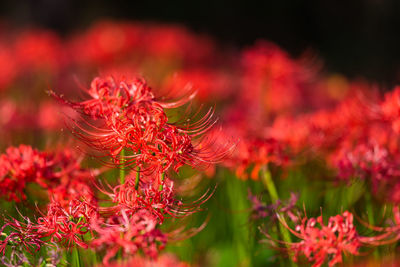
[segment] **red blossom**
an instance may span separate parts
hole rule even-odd
[[[163,249],[167,241],[166,235],[156,228],[157,224],[157,217],[144,208],[128,216],[124,211],[121,211],[121,215],[116,215],[110,218],[104,223],[99,222],[93,225],[93,227],[97,234],[97,237],[92,241],[91,246],[100,249],[106,249],[106,254],[102,262],[107,265],[110,259],[115,256],[121,248],[124,255],[131,255],[136,253],[140,250],[144,252],[147,256],[155,258],[157,255],[159,250]]]
[[[385,95],[385,99],[381,104],[382,113],[383,117],[391,122],[392,128],[398,135],[400,132],[400,117],[399,119],[400,113],[400,87],[398,86],[394,88],[392,92],[388,93]]]
[[[33,70],[53,72],[62,68],[66,63],[67,58],[64,50],[63,50],[61,41],[58,36],[53,33],[48,31],[35,30],[25,32],[19,35],[15,44],[15,56],[20,68],[25,71],[33,71]]]
[[[192,98],[195,94],[188,94],[181,100],[174,103],[159,102],[154,96],[151,89],[142,79],[128,79],[121,76],[119,80],[110,76],[104,78],[96,78],[92,83],[91,88],[87,91],[91,99],[80,102],[70,102],[59,96],[53,95],[62,102],[67,104],[84,115],[93,119],[93,123],[85,121],[80,122],[75,121],[72,129],[76,136],[90,147],[106,156],[111,156],[117,164],[123,161],[125,166],[140,167],[142,171],[146,170],[151,171],[164,172],[171,168],[177,171],[182,165],[187,164],[195,167],[199,165],[212,163],[224,156],[224,152],[217,153],[208,151],[212,145],[209,139],[198,137],[210,129],[214,124],[213,114],[211,110],[202,119],[194,123],[186,123],[181,126],[170,124],[163,108],[171,108],[180,106]],[[119,154],[124,149],[126,156],[121,158]]]
[[[9,147],[4,154],[0,155],[0,179],[3,184],[2,189],[3,191],[2,195],[7,197],[9,200],[20,201],[26,198],[24,191],[27,183],[36,183],[53,193],[57,192],[61,194],[66,193],[70,194],[72,193],[76,196],[81,193],[76,191],[78,189],[72,187],[70,184],[77,185],[81,182],[89,183],[95,173],[80,167],[81,159],[76,156],[72,151],[68,149],[52,152],[42,152],[25,145],[21,145],[18,147]],[[81,188],[82,194],[89,198],[91,190],[88,188]]]
[[[306,216],[300,220],[301,223],[296,226],[294,230],[290,228],[284,220],[280,218],[282,224],[289,229],[291,233],[301,240],[297,242],[289,243],[284,243],[293,255],[293,260],[298,261],[299,256],[304,255],[308,261],[313,263],[313,267],[319,267],[328,260],[329,266],[333,266],[338,263],[342,263],[342,254],[358,255],[360,247],[362,246],[362,239],[358,234],[353,223],[353,216],[350,212],[346,211],[341,215],[337,215],[329,218],[328,225],[324,224],[322,216],[316,218],[307,218]]]
[[[28,219],[26,219],[26,223],[24,222],[20,222],[15,219],[9,219],[11,220],[6,220],[6,223],[2,227],[0,231],[4,239],[0,240],[0,253],[2,253],[4,258],[8,247],[13,251],[18,250],[23,250],[27,251],[31,254],[40,250],[41,247],[44,243],[37,231],[35,224]],[[11,228],[11,233],[7,234],[6,230],[7,228],[7,233]]]
[[[341,215],[337,215],[330,218],[327,225],[324,224],[320,215],[317,219],[312,218],[310,219],[305,218],[302,220],[302,224],[296,227],[297,235],[302,241],[292,244],[291,248],[295,253],[295,261],[300,254],[302,254],[306,256],[309,261],[314,262],[313,266],[316,267],[321,266],[329,258],[329,267],[342,262],[342,253],[348,253],[356,256],[361,245],[358,234],[353,224],[353,215],[346,211]]]
[[[1,190],[1,195],[10,200],[19,201],[26,198],[24,193],[24,189],[27,183],[35,181],[42,171],[46,166],[46,159],[45,154],[33,149],[29,146],[21,145],[18,147],[9,147],[6,151],[6,153],[0,156],[0,180],[2,183]]]
[[[113,263],[101,266],[102,267],[129,267],[133,266],[150,267],[158,266],[159,267],[172,267],[170,266],[179,267],[189,267],[190,265],[184,262],[179,261],[174,255],[170,254],[163,254],[154,259],[148,258],[137,255],[127,260],[122,262],[118,261]]]
[[[87,233],[92,230],[91,227],[92,223],[98,218],[97,207],[89,203],[77,199],[69,201],[68,205],[63,205],[53,199],[47,208],[47,213],[38,218],[36,228],[37,233],[42,238],[46,238],[50,242],[58,243],[68,248],[70,248],[76,245],[85,248],[89,247],[86,241],[82,237]]]
[[[299,217],[294,221],[295,225],[294,229],[290,228],[285,220],[278,214],[279,222],[300,240],[299,241],[290,243],[272,240],[268,233],[265,233],[272,243],[284,245],[292,256],[294,261],[298,261],[301,256],[305,256],[309,262],[313,262],[313,267],[318,267],[327,262],[330,267],[343,262],[343,255],[362,255],[360,251],[362,247],[367,247],[372,248],[397,242],[400,239],[399,230],[400,215],[398,206],[393,210],[394,222],[392,225],[381,227],[374,226],[360,219],[358,220],[365,228],[374,233],[367,236],[360,236],[356,229],[353,220],[353,214],[347,211],[344,212],[340,215],[329,217],[328,224],[324,224],[322,215],[316,218],[308,218],[307,216]]]

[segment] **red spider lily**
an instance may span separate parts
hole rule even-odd
[[[41,175],[37,177],[36,182],[44,188],[50,188],[55,187],[59,185],[66,185],[72,181],[72,180],[89,182],[97,172],[96,170],[92,171],[85,169],[80,166],[81,160],[82,162],[82,157],[78,157],[75,152],[70,149],[66,148],[67,149],[57,150],[53,152],[45,152],[46,156],[46,168],[42,170]]]
[[[89,116],[94,120],[93,124],[86,122],[74,122],[78,130],[72,129],[76,136],[90,147],[101,152],[106,156],[111,156],[116,163],[124,162],[124,166],[139,166],[142,171],[147,170],[151,171],[164,172],[171,167],[176,171],[184,164],[195,166],[199,164],[215,162],[224,153],[211,155],[207,150],[211,144],[207,138],[195,138],[211,128],[215,122],[212,118],[212,111],[208,112],[205,117],[197,122],[178,127],[167,123],[167,117],[163,108],[169,108],[179,106],[183,104],[194,96],[194,94],[188,95],[186,100],[173,103],[164,103],[156,100],[151,90],[143,80],[136,79],[130,80],[123,77],[119,80],[112,77],[96,78],[88,92],[92,99],[77,103],[67,101],[53,93],[55,97],[79,111],[84,115]],[[122,158],[118,155],[124,149],[127,157]]]
[[[38,218],[35,223],[24,217],[26,223],[17,221],[16,219],[8,220],[1,230],[5,238],[0,244],[0,252],[3,252],[3,256],[8,247],[21,249],[22,248],[32,254],[32,249],[39,250],[43,244],[50,245],[55,244],[59,244],[67,248],[77,245],[84,248],[88,248],[87,241],[82,238],[85,234],[91,231],[91,225],[93,221],[97,220],[97,207],[80,200],[71,200],[68,206],[64,207],[59,203],[53,200],[47,207],[47,213]],[[12,230],[10,234],[5,233],[6,227],[10,227]]]
[[[10,200],[19,201],[26,198],[23,191],[27,183],[34,182],[51,191],[56,187],[58,192],[72,190],[78,191],[70,186],[71,183],[76,184],[80,181],[88,182],[93,177],[94,173],[80,167],[80,160],[71,150],[67,149],[55,152],[41,152],[29,146],[21,145],[18,147],[9,147],[4,154],[0,155],[0,180],[4,183],[1,190],[5,190],[2,194]],[[89,190],[85,189],[87,193],[85,197],[89,197]]]
[[[40,176],[40,172],[46,167],[46,162],[44,154],[33,149],[29,146],[21,145],[18,148],[14,147],[7,148],[6,153],[0,156],[0,179],[2,183],[2,186],[0,190],[2,195],[7,197],[10,200],[19,201],[22,199],[27,199],[23,191],[25,187],[26,183],[35,181],[38,175]]]
[[[98,214],[97,207],[89,203],[75,199],[69,202],[67,207],[63,206],[59,203],[53,200],[48,206],[47,210],[47,214],[43,215],[37,219],[36,231],[41,236],[39,237],[48,239],[48,242],[52,242],[60,244],[68,248],[70,248],[76,245],[84,248],[88,247],[87,241],[83,240],[83,236],[91,230],[91,224],[97,220]]]
[[[13,58],[13,54],[11,50],[8,46],[3,43],[0,43],[0,91],[7,87],[12,83],[18,72],[17,65],[17,64]]]
[[[67,48],[74,62],[87,65],[87,64],[96,65],[109,63],[126,57],[131,53],[136,52],[142,42],[142,37],[145,33],[142,25],[137,25],[130,23],[117,23],[109,21],[101,21],[91,26],[91,28],[84,33],[74,37],[67,46]]]
[[[123,210],[120,215],[112,217],[102,224],[98,222],[92,225],[98,236],[92,241],[91,246],[98,249],[106,249],[106,254],[103,260],[104,265],[108,265],[110,259],[115,256],[120,249],[121,249],[124,255],[131,255],[141,250],[148,256],[153,258],[157,256],[159,250],[163,249],[167,241],[167,237],[158,229],[155,227],[158,225],[157,221],[157,217],[147,210],[143,209],[133,213],[129,218]]]
[[[236,173],[237,177],[243,179],[247,179],[248,177],[246,170],[253,167],[250,176],[253,180],[257,180],[259,176],[260,169],[265,166],[269,163],[275,164],[279,166],[285,165],[289,162],[289,157],[285,153],[281,144],[273,139],[253,139],[249,138],[249,139],[241,141],[237,146],[237,151],[234,152],[227,162],[232,161],[228,164],[236,167]]]
[[[399,117],[400,113],[400,87],[396,86],[393,90],[393,92],[385,94],[385,100],[381,103],[382,113],[383,117],[391,122],[392,127],[394,131],[398,134],[400,133],[400,121]]]
[[[145,175],[144,173],[139,173],[135,172],[127,176],[124,184],[116,186],[112,189],[112,193],[101,190],[102,192],[110,197],[115,206],[107,207],[101,207],[100,210],[102,215],[106,215],[119,213],[122,211],[128,215],[132,214],[140,210],[147,210],[157,217],[159,225],[163,223],[165,219],[169,217],[178,218],[184,217],[200,210],[200,206],[210,198],[212,193],[207,192],[197,200],[190,204],[184,203],[176,198],[175,193],[174,182],[165,175],[162,177],[158,174]],[[140,179],[136,181],[136,175],[140,175]]]
[[[18,36],[18,38],[15,44],[15,54],[17,62],[23,71],[29,71],[36,70],[41,71],[54,72],[63,67],[66,63],[67,59],[65,51],[62,47],[61,40],[59,40],[58,36],[51,32],[35,30],[35,31],[26,32]]]
[[[151,259],[140,256],[137,255],[122,262],[117,261],[110,264],[104,265],[100,267],[128,267],[133,266],[152,267],[156,266],[161,267],[169,267],[173,266],[178,267],[189,267],[190,265],[184,262],[179,261],[174,255],[170,254],[162,254],[155,259]]]
[[[371,185],[373,193],[377,196],[393,203],[399,203],[400,199],[399,193],[397,191],[400,186],[399,179],[400,175],[399,162],[399,155],[398,144],[392,145],[392,141],[397,142],[395,136],[391,139],[384,138],[384,141],[380,144],[373,140],[380,140],[369,134],[368,141],[364,142],[361,139],[357,145],[340,144],[343,145],[332,155],[331,160],[333,166],[337,168],[339,178],[347,180],[354,178],[365,180]],[[382,129],[381,133],[386,130]]]
[[[165,214],[170,214],[183,204],[174,198],[173,187],[173,182],[167,179],[163,181],[150,181],[146,182],[142,181],[146,178],[142,176],[140,181],[140,186],[136,186],[135,182],[139,182],[128,178],[126,182],[113,188],[113,193],[103,192],[109,196],[116,205],[116,206],[101,208],[102,214],[114,214],[122,211],[128,215],[131,215],[139,210],[146,209],[157,217],[160,224],[163,224]]]
[[[290,231],[295,236],[300,239],[298,242],[288,243],[278,241],[274,241],[285,245],[293,255],[293,260],[298,261],[299,257],[304,255],[309,262],[313,262],[313,267],[319,267],[327,261],[329,266],[333,266],[343,261],[342,254],[361,255],[360,250],[362,246],[373,247],[395,243],[399,240],[400,236],[399,231],[400,215],[399,208],[397,207],[393,210],[395,226],[381,227],[374,226],[360,219],[360,223],[377,234],[370,236],[363,236],[359,235],[353,223],[353,214],[347,211],[344,212],[340,215],[333,216],[329,218],[328,224],[324,224],[322,215],[316,218],[308,218],[306,215],[298,220],[296,220],[302,223],[296,225],[295,229],[290,228],[284,219],[278,214],[279,222]],[[272,240],[267,233],[266,236]]]
[[[246,102],[250,100],[253,104],[250,108],[254,111],[262,113],[257,113],[251,112],[251,114],[261,114],[266,112],[274,114],[292,112],[302,107],[305,103],[306,91],[310,85],[313,76],[313,72],[296,60],[291,59],[288,54],[277,46],[271,43],[265,42],[258,42],[256,45],[246,50],[242,54],[242,60],[243,70],[241,98]]]
[[[325,261],[329,260],[329,266],[333,266],[338,263],[342,263],[342,253],[357,255],[362,244],[361,240],[353,224],[353,215],[349,212],[345,211],[342,215],[331,216],[328,223],[329,224],[325,225],[321,215],[317,219],[304,217],[300,220],[301,224],[297,225],[294,231],[289,227],[283,219],[281,223],[294,235],[301,240],[297,242],[285,244],[294,253],[293,258],[294,261],[298,261],[298,258],[301,254],[305,256],[309,262],[313,262],[313,267],[320,267]]]
[[[97,204],[97,200],[94,193],[92,189],[88,183],[73,179],[67,182],[68,183],[63,183],[55,187],[49,188],[48,192],[52,199],[60,204],[65,207],[70,201],[75,199],[79,199],[88,203],[95,205]]]
[[[325,226],[320,215],[317,219],[312,218],[310,219],[305,218],[302,220],[302,224],[296,227],[296,232],[292,231],[298,237],[302,239],[299,243],[295,243],[290,247],[295,253],[295,261],[300,254],[304,254],[308,260],[313,262],[315,267],[322,265],[327,258],[330,258],[329,263],[329,267],[341,262],[342,262],[342,253],[347,253],[357,255],[361,244],[358,234],[353,224],[353,215],[349,212],[345,211],[342,215],[337,215],[330,218],[328,224]],[[316,227],[319,223],[320,228]]]
[[[390,155],[386,149],[376,144],[368,144],[360,143],[352,150],[344,149],[337,155],[336,160],[339,171],[339,177],[343,179],[349,179],[353,177],[358,177],[362,179],[366,179],[368,178],[380,180],[388,178],[391,176],[398,176],[400,173],[397,169],[397,164],[390,159]]]
[[[35,224],[30,221],[29,219],[25,219],[27,223],[20,222],[14,219],[9,219],[11,220],[6,220],[6,222],[1,229],[1,233],[4,239],[0,241],[0,253],[2,253],[4,258],[7,248],[11,247],[12,251],[19,250],[23,250],[27,251],[31,254],[40,250],[41,247],[44,243],[37,231]],[[7,234],[6,231],[7,227],[11,229],[11,233]]]
[[[324,155],[331,152],[338,147],[341,142],[352,142],[361,138],[365,138],[370,126],[380,124],[381,122],[380,108],[365,96],[359,94],[344,100],[334,108],[321,110],[313,113],[300,115],[296,118],[286,117],[278,117],[272,126],[266,130],[266,135],[275,139],[278,141],[289,145],[294,152],[300,152],[309,150]],[[288,131],[288,129],[295,129],[295,131]]]

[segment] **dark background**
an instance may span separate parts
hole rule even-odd
[[[311,1],[305,0],[277,1],[230,1],[214,0],[192,1],[188,0],[152,1],[93,0],[80,2],[67,0],[39,0],[23,1],[0,1],[0,15],[12,24],[21,27],[32,25],[49,28],[63,34],[87,27],[97,19],[108,18],[180,23],[197,32],[209,34],[223,43],[240,47],[253,44],[255,40],[263,38],[275,42],[295,57],[306,50],[311,50],[323,59],[326,70],[342,73],[351,78],[361,76],[384,87],[389,88],[400,81],[400,0],[389,0]]]

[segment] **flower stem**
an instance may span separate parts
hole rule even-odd
[[[75,247],[72,252],[72,259],[75,264],[76,267],[80,267],[84,265],[81,264],[81,261],[78,247]]]
[[[135,186],[135,188],[137,191],[139,187],[140,177],[140,167],[137,167],[136,170]]]
[[[365,196],[366,204],[367,215],[368,219],[368,223],[373,226],[375,226],[375,222],[373,210],[372,199],[371,194],[370,192],[366,192]],[[374,251],[373,254],[375,259],[379,259],[379,250],[378,246]]]
[[[120,153],[120,167],[119,171],[120,179],[120,183],[121,185],[125,183],[125,158],[124,160],[125,155],[125,151],[123,148]]]
[[[252,266],[252,256],[251,250],[253,242],[252,238],[252,234],[250,232],[250,227],[245,227],[248,225],[249,217],[249,213],[242,213],[237,211],[245,210],[249,210],[246,194],[246,188],[247,183],[238,179],[226,179],[226,194],[228,197],[229,205],[232,212],[229,221],[232,226],[232,248],[235,250],[232,256],[239,264],[236,266],[244,267],[248,267]]]
[[[165,178],[165,173],[162,173],[161,176],[161,184],[159,186],[159,191],[162,191],[163,189],[163,182]]]
[[[272,179],[271,174],[268,168],[265,165],[262,170],[261,180],[268,191],[270,196],[273,203],[276,203],[279,199],[278,193],[274,183]],[[287,248],[290,253],[290,243],[292,243],[289,231],[280,223],[279,224],[279,230],[285,243]],[[298,266],[292,260],[291,262],[291,266]],[[283,216],[280,217],[284,220]]]

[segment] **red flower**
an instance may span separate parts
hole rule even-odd
[[[328,224],[324,224],[322,215],[317,218],[307,218],[307,216],[295,220],[302,223],[296,225],[295,229],[290,228],[282,217],[278,216],[281,223],[294,235],[301,240],[297,242],[288,243],[279,241],[274,241],[266,232],[266,236],[273,242],[283,245],[292,253],[294,261],[298,261],[300,256],[305,256],[309,262],[313,262],[313,267],[318,267],[327,262],[329,266],[333,266],[338,263],[342,263],[343,259],[343,254],[359,255],[362,246],[373,247],[390,244],[397,242],[400,238],[399,231],[400,213],[397,207],[393,209],[395,226],[381,227],[374,226],[361,220],[360,223],[365,226],[368,230],[376,233],[375,235],[367,236],[360,236],[357,231],[353,223],[353,214],[347,211],[344,212],[340,215],[333,216],[329,218]]]
[[[337,215],[330,218],[327,225],[324,224],[322,216],[315,218],[310,218],[305,217],[300,220],[301,224],[297,225],[294,230],[289,227],[284,220],[280,220],[282,224],[291,231],[291,233],[300,239],[300,241],[286,244],[294,255],[294,261],[297,261],[299,256],[303,255],[307,258],[309,262],[313,262],[313,267],[320,267],[325,261],[329,261],[329,267],[342,262],[342,253],[348,253],[354,255],[358,255],[362,243],[362,239],[358,234],[353,223],[353,216],[350,212],[346,211],[341,215]]]
[[[160,230],[156,229],[157,224],[157,218],[147,210],[143,209],[134,213],[128,217],[124,211],[121,211],[121,215],[117,215],[111,218],[103,224],[98,223],[93,226],[98,236],[91,244],[91,246],[99,249],[106,248],[106,254],[102,261],[106,266],[110,259],[115,256],[121,248],[125,256],[126,255],[131,255],[141,250],[148,256],[153,258],[157,256],[159,250],[163,249],[167,241],[167,237]]]
[[[260,169],[270,163],[275,164],[279,166],[286,165],[289,161],[289,157],[285,153],[282,144],[271,138],[267,139],[263,139],[249,138],[250,139],[241,140],[237,147],[237,150],[232,156],[229,160],[231,161],[230,165],[235,166],[236,170],[236,174],[238,178],[245,179],[249,178],[246,172],[248,169],[252,168],[250,177],[254,180],[258,180]]]
[[[190,265],[184,262],[180,262],[174,255],[170,254],[163,254],[161,255],[155,259],[148,258],[137,255],[127,260],[128,261],[120,262],[119,261],[109,264],[101,266],[103,267],[129,267],[133,266],[150,267],[155,267],[153,266],[162,267],[189,267]]]
[[[46,166],[46,159],[45,154],[33,149],[29,146],[21,145],[18,148],[14,147],[10,147],[7,149],[5,154],[0,155],[0,180],[2,184],[0,189],[1,195],[6,197],[9,200],[20,201],[27,198],[26,197],[23,191],[26,185],[26,183],[35,181],[42,171]]]
[[[398,86],[393,89],[393,92],[388,93],[385,95],[385,99],[381,104],[382,113],[383,117],[391,122],[392,127],[394,131],[398,134],[400,133],[400,117],[399,119],[400,113],[400,87]]]
[[[51,152],[41,152],[29,146],[21,145],[18,148],[14,147],[9,147],[4,154],[0,155],[0,180],[3,184],[0,190],[0,192],[10,200],[20,201],[26,198],[24,194],[24,190],[27,183],[34,182],[53,193],[58,192],[58,193],[67,192],[76,196],[82,193],[82,196],[90,198],[91,192],[89,188],[84,189],[80,184],[82,192],[77,192],[77,188],[72,188],[71,184],[77,185],[80,182],[88,183],[95,174],[86,169],[80,168],[80,160],[70,149],[65,149],[61,151]]]
[[[304,254],[308,260],[314,262],[314,267],[320,266],[324,263],[326,259],[329,259],[329,267],[341,262],[342,262],[342,253],[347,253],[357,255],[361,244],[358,234],[353,224],[353,215],[346,211],[341,215],[337,215],[329,219],[328,225],[324,225],[321,215],[316,219],[313,218],[309,219],[305,218],[302,220],[302,224],[296,227],[297,235],[302,241],[292,244],[291,248],[295,253],[295,260],[300,254]]]
[[[150,88],[143,80],[135,79],[105,77],[107,78],[95,78],[88,92],[92,99],[80,102],[70,102],[52,93],[56,98],[70,106],[84,115],[93,119],[93,123],[87,122],[73,122],[76,128],[72,129],[76,136],[91,148],[101,152],[103,156],[111,156],[117,165],[123,160],[125,166],[141,167],[141,171],[162,172],[172,168],[176,171],[184,164],[196,166],[213,162],[225,154],[217,153],[212,154],[207,151],[210,147],[210,141],[206,138],[196,138],[211,128],[214,124],[213,114],[211,110],[206,114],[204,118],[195,123],[188,123],[180,127],[167,123],[168,119],[163,108],[179,107],[195,95],[184,93],[184,98],[174,103],[159,102],[154,96]],[[123,158],[119,155],[122,150],[128,155]]]
[[[69,248],[77,245],[84,248],[88,247],[87,242],[83,238],[84,235],[90,231],[92,222],[98,218],[97,207],[92,205],[88,202],[77,200],[78,199],[69,201],[68,206],[62,206],[60,203],[53,200],[47,207],[47,213],[38,218],[36,227],[37,233],[42,238],[47,238],[49,242],[53,242],[61,244],[66,247]]]
[[[22,67],[24,71],[30,71],[35,70],[53,72],[59,69],[65,65],[67,58],[61,42],[58,36],[51,32],[41,31],[32,31],[30,32],[26,32],[18,36],[15,46],[15,53],[16,59],[20,67]]]
[[[24,249],[23,250],[27,251],[31,254],[40,250],[41,247],[44,242],[41,240],[41,236],[37,232],[35,224],[30,221],[30,220],[25,217],[26,223],[20,222],[14,219],[6,220],[6,222],[3,226],[0,231],[1,235],[4,239],[0,241],[0,253],[2,253],[4,258],[8,247],[13,251]],[[11,233],[7,234],[6,230],[11,229]]]

